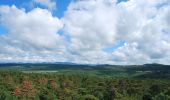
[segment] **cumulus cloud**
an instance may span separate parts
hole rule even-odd
[[[1,55],[2,54],[8,54],[8,56],[10,56],[14,55],[22,58],[23,57],[19,55],[31,54],[29,55],[33,54],[37,56],[41,56],[46,54],[48,57],[48,53],[55,52],[59,52],[56,54],[59,54],[65,48],[63,44],[64,44],[63,40],[64,38],[58,34],[58,32],[63,26],[62,22],[56,17],[53,17],[49,11],[44,9],[37,8],[32,10],[32,11],[26,13],[24,9],[19,9],[15,6],[10,6],[12,7],[6,6],[1,6],[0,9],[0,13],[1,15],[0,20],[1,24],[8,28],[8,34],[0,36]],[[5,57],[1,57],[2,60]],[[55,54],[57,53],[52,53]]]
[[[113,51],[111,57],[109,54],[104,57],[109,58],[105,61],[109,61],[113,63],[128,64],[137,64],[157,62],[163,61],[164,58],[167,61],[170,53],[168,44],[169,45],[170,43],[168,38],[170,34],[169,27],[169,17],[168,19],[170,9],[169,0],[130,0],[126,2],[122,2],[118,3],[113,1],[98,0],[92,1],[88,0],[84,1],[73,2],[68,8],[65,14],[64,20],[65,24],[65,30],[68,35],[72,38],[71,42],[74,47],[71,48],[76,52],[82,52],[78,54],[85,52],[91,52],[92,56],[95,52],[101,51],[101,54],[95,54],[99,57],[96,59],[105,59],[99,55],[102,55],[105,52],[102,52],[101,49],[109,46],[110,45],[114,45],[121,40],[125,40],[127,45],[125,45],[119,49]],[[91,57],[89,54],[89,60]]]
[[[115,42],[116,28],[117,17],[117,12],[115,8],[115,3],[112,4],[106,1],[100,1],[102,0],[94,1],[86,0],[88,1],[81,1],[74,3],[74,2],[70,4],[69,8],[68,6],[68,11],[66,11],[64,19],[63,19],[65,23],[65,29],[66,33],[72,37],[72,42],[77,41],[81,42],[82,43],[84,48],[96,49],[99,47],[101,47],[112,44]]]
[[[13,61],[12,59],[14,58],[18,61],[44,61],[48,62],[61,61],[69,61],[79,63],[93,63],[97,64],[101,63],[118,64],[133,64],[154,63],[154,62],[166,64],[170,64],[170,39],[169,41],[170,33],[170,0],[129,0],[125,2],[117,2],[117,0],[79,0],[75,1],[72,1],[65,12],[64,16],[60,19],[56,17],[52,16],[50,10],[35,8],[27,13],[24,9],[20,9],[14,6],[11,7],[7,6],[0,6],[0,18],[1,24],[8,28],[8,34],[2,35],[0,37],[0,47],[2,48],[0,51],[0,60],[4,61],[8,60]],[[38,0],[35,2],[45,2],[50,0]],[[127,41],[122,45],[117,44],[121,41]],[[108,53],[105,49],[110,48],[111,47]],[[62,35],[57,33],[62,30]]]

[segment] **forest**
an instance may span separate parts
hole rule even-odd
[[[68,66],[77,66],[75,65],[52,65],[54,66],[48,65],[37,65],[36,68],[29,64],[20,65],[20,67],[16,67],[16,65],[6,65],[6,67],[1,67],[4,65],[1,65],[0,70],[0,100],[170,100],[170,70],[170,66],[156,65],[128,66],[110,66],[106,65],[98,66],[87,66],[67,67]],[[48,69],[48,72],[42,72],[38,73],[35,71],[44,71]],[[54,67],[57,72],[49,72],[54,71]]]

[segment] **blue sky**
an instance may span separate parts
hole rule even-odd
[[[2,25],[0,25],[0,34],[6,34],[7,33],[7,29]]]
[[[121,64],[138,64],[158,62],[157,63],[169,64],[170,60],[170,41],[168,37],[170,37],[170,4],[169,0],[119,0],[113,0],[47,0],[0,0],[0,62],[64,62],[68,61],[78,63],[98,63]]]
[[[111,46],[105,48],[102,50],[108,53],[113,53],[111,52],[115,51],[120,47],[124,46],[126,42],[127,41],[121,40],[119,41],[115,44]]]

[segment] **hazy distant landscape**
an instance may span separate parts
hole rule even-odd
[[[20,71],[24,73],[47,73],[66,74],[76,74],[94,76],[98,76],[117,77],[133,77],[150,78],[170,78],[170,65],[154,64],[135,65],[111,65],[107,64],[101,65],[94,65],[78,64],[70,63],[66,64],[50,63],[6,63],[8,64],[4,63],[0,64],[0,70],[13,70]]]

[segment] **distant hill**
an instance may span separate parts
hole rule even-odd
[[[7,69],[26,71],[32,72],[33,71],[52,71],[56,70],[59,72],[57,73],[70,74],[77,74],[75,73],[84,74],[82,73],[89,75],[97,75],[113,77],[128,77],[147,78],[166,78],[170,79],[170,65],[154,64],[135,65],[107,65],[109,64],[95,65],[78,64],[72,63],[57,62],[55,63],[0,63],[0,70],[9,70]]]
[[[150,64],[136,65],[117,65],[103,64],[80,64],[68,62],[56,62],[50,63],[46,62],[42,62],[40,63],[0,63],[0,67],[5,67],[20,66],[28,66],[26,67],[33,66],[45,66],[43,65],[48,66],[46,65],[50,66],[54,66],[58,67],[56,66],[61,66],[61,65],[65,67],[67,66],[70,67],[74,66],[79,67],[83,66],[90,67],[107,67],[105,66],[110,67],[124,67],[131,68],[129,67],[135,68],[133,67],[142,68],[155,67],[153,68],[159,67],[157,68],[162,67],[170,67],[170,65],[157,64],[157,63]]]

